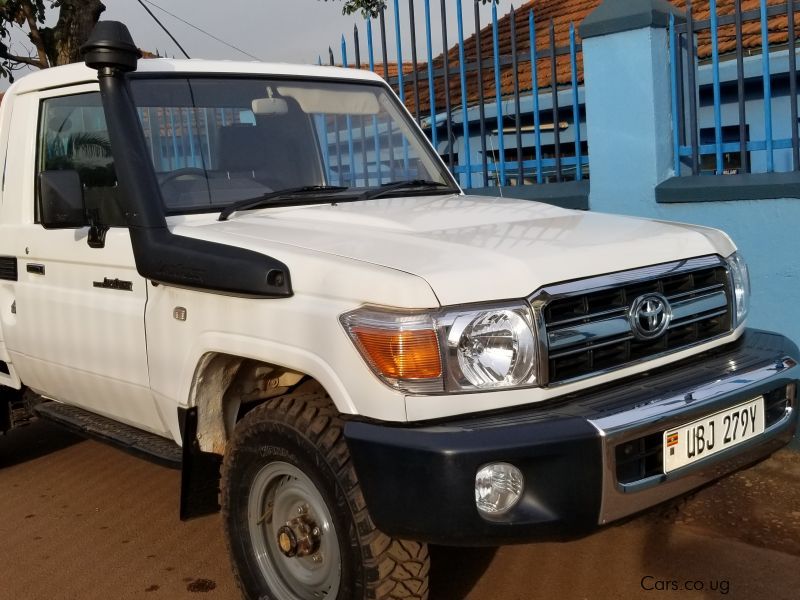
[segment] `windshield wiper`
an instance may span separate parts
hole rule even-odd
[[[222,210],[218,220],[225,221],[235,212],[258,208],[264,206],[277,205],[274,201],[283,198],[289,198],[293,196],[301,196],[325,194],[336,193],[347,191],[349,187],[339,186],[313,185],[285,189],[267,193],[259,197],[247,199],[235,202]]]
[[[448,193],[457,191],[448,184],[436,181],[416,179],[414,180],[407,180],[390,182],[382,185],[378,189],[368,190],[361,195],[360,199],[364,200],[375,199],[379,198],[396,191],[408,189],[418,189],[447,188]]]

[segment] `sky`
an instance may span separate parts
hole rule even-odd
[[[366,50],[364,22],[360,15],[345,16],[341,14],[342,0],[161,0],[147,5],[172,33],[192,58],[253,60],[247,56],[205,35],[155,7],[161,7],[198,27],[264,61],[273,62],[316,63],[319,56],[326,61],[328,45],[333,48],[338,63],[340,59],[341,35],[346,34],[350,46],[354,24],[358,24],[362,35],[362,55],[366,57]],[[103,0],[107,8],[100,19],[122,21],[129,27],[135,41],[140,48],[172,57],[181,58],[181,52],[136,0]],[[399,0],[404,60],[410,60],[410,37],[408,21],[408,0]],[[442,51],[440,8],[440,0],[431,0],[434,54]],[[423,58],[426,52],[424,25],[424,0],[413,0],[417,18],[418,51]],[[391,61],[397,56],[394,29],[394,0],[389,0],[387,18],[387,43]],[[448,11],[448,35],[451,46],[456,40],[456,0],[445,0]],[[473,0],[460,0],[463,4],[466,37],[474,32]],[[488,23],[490,8],[486,6],[481,8],[484,24]],[[25,39],[18,30],[13,37],[18,45]],[[378,28],[374,27],[376,50],[379,46]],[[0,80],[0,90],[8,87],[8,80]],[[353,60],[352,49],[348,57]]]

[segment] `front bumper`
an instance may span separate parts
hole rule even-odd
[[[392,536],[444,544],[489,545],[540,539],[561,539],[586,533],[597,526],[637,512],[684,493],[768,456],[791,440],[798,423],[796,384],[800,374],[798,347],[783,336],[749,329],[737,342],[665,368],[598,389],[590,389],[536,407],[416,426],[399,426],[353,421],[345,425],[345,434],[371,516],[378,527]],[[763,395],[771,407],[764,434],[665,475],[660,466],[662,432]],[[490,520],[478,513],[474,500],[474,475],[485,463],[506,462],[516,465],[526,478],[523,498],[510,512]]]

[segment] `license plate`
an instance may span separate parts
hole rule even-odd
[[[762,396],[740,405],[714,414],[665,432],[663,440],[665,473],[686,466],[744,442],[764,432],[764,400]]]

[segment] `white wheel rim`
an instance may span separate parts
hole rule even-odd
[[[341,579],[341,558],[338,538],[329,509],[316,486],[300,469],[288,463],[278,461],[269,463],[254,478],[249,492],[247,521],[249,534],[259,569],[271,590],[282,600],[314,600],[337,597]],[[281,551],[278,542],[278,531],[299,514],[305,514],[319,529],[319,548],[313,555],[288,557]]]

